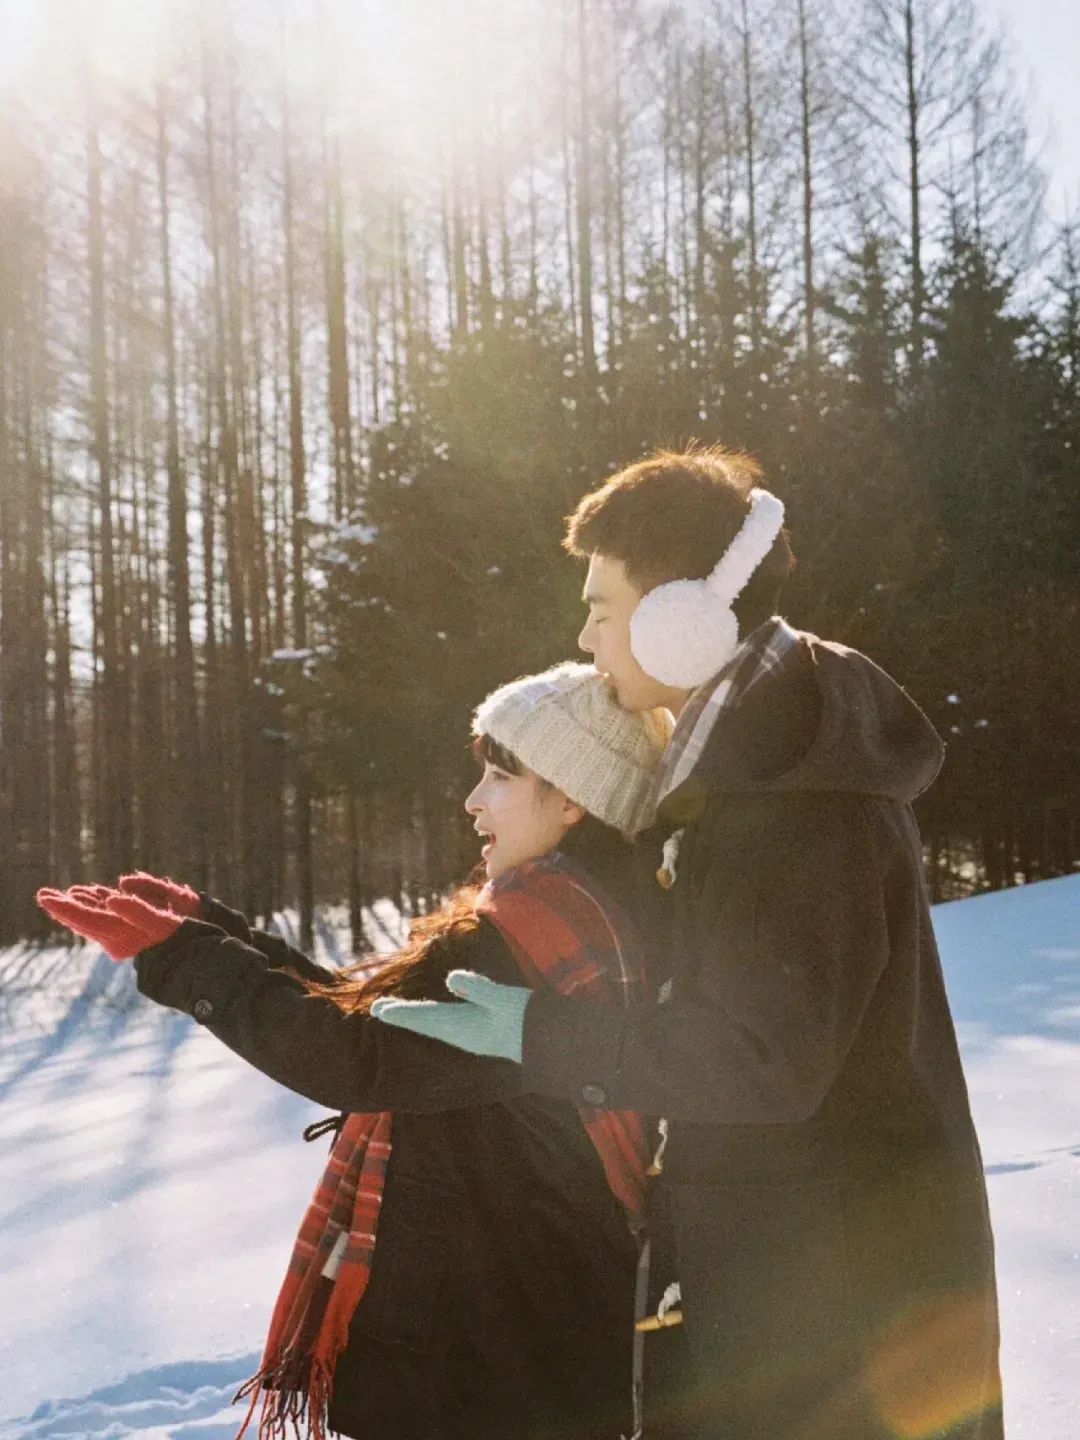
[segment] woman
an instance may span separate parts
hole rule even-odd
[[[441,911],[414,925],[409,946],[378,971],[323,971],[276,938],[250,932],[242,918],[185,888],[144,876],[125,877],[120,886],[40,892],[39,902],[56,920],[104,944],[115,959],[134,955],[140,991],[192,1015],[258,1068],[302,1095],[348,1113],[296,1243],[261,1367],[245,1391],[263,1402],[260,1435],[282,1434],[287,1422],[302,1422],[316,1440],[328,1429],[387,1440],[558,1440],[614,1440],[633,1428],[631,1345],[644,1157],[640,1116],[587,1110],[521,1093],[518,1066],[469,1056],[372,1020],[371,1003],[382,995],[443,999],[448,971],[462,967],[500,981],[590,995],[599,1003],[625,1004],[642,997],[644,981],[638,932],[611,891],[626,882],[631,853],[625,839],[648,823],[666,728],[658,716],[624,713],[591,666],[565,665],[500,688],[479,708],[473,726],[484,775],[465,803],[483,844],[487,885],[464,887]]]

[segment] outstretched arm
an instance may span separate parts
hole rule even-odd
[[[120,894],[135,897],[156,908],[171,913],[179,919],[187,918],[207,921],[260,952],[269,963],[279,967],[291,966],[301,977],[323,983],[331,980],[335,972],[322,968],[281,938],[250,926],[244,914],[205,892],[198,892],[185,883],[143,871],[137,871],[120,877],[116,887]],[[110,894],[108,887],[96,886],[89,889]]]
[[[432,1112],[503,1100],[520,1093],[520,1072],[511,1066],[452,1051],[420,1036],[388,1030],[365,1015],[347,1016],[329,999],[308,994],[294,979],[267,965],[267,957],[252,946],[203,921],[188,919],[170,939],[139,954],[134,961],[140,991],[157,1002],[188,1014],[264,1074],[321,1105],[344,1111],[394,1110]]]

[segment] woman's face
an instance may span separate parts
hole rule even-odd
[[[482,778],[465,801],[465,809],[473,818],[476,831],[487,838],[482,853],[489,879],[493,879],[512,867],[545,854],[556,848],[572,825],[584,816],[585,811],[559,791],[543,783],[535,773],[525,768],[520,775],[514,775],[486,760]]]

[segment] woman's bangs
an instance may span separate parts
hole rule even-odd
[[[515,776],[520,775],[524,772],[524,767],[516,756],[486,733],[482,733],[473,740],[471,749],[478,762],[491,764],[497,768]]]

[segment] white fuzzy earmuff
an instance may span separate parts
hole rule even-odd
[[[770,550],[783,524],[784,504],[770,492],[757,488],[750,493],[750,508],[740,530],[709,576],[703,580],[679,580],[661,585],[642,598],[630,619],[630,650],[646,673],[661,683],[680,689],[693,689],[719,672],[735,653],[739,643],[738,625],[732,605]]]

